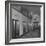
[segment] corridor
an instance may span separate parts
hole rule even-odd
[[[15,6],[14,7],[12,6],[12,27],[14,28],[12,29],[12,38],[14,39],[14,38],[37,38],[37,37],[40,37],[40,23],[39,22],[40,22],[39,15],[38,14],[33,14],[31,10],[31,13],[27,10],[25,8],[27,7],[25,7],[24,9],[22,9],[24,6],[23,7],[16,7]],[[20,12],[20,11],[22,11]],[[36,12],[34,11],[34,12]],[[25,10],[24,10],[25,9]],[[33,9],[32,9],[33,10]],[[37,10],[36,10],[37,11]],[[25,12],[25,13],[24,13]]]

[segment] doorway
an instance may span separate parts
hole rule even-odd
[[[13,18],[12,23],[12,38],[18,38],[19,36],[19,24],[18,20],[14,20]]]

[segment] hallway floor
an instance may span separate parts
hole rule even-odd
[[[23,35],[22,38],[33,38],[40,37],[40,34],[38,30],[34,30],[36,31],[31,31]]]

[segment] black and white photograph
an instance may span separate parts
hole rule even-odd
[[[37,42],[41,43],[39,42],[45,42],[45,3],[43,2],[44,3],[34,2],[28,2],[14,1],[6,1],[5,4],[5,29],[6,27],[5,34],[5,44],[19,44],[23,43],[21,44],[26,43],[39,43]]]

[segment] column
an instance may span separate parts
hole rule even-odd
[[[23,25],[22,21],[20,21],[20,25],[19,36],[23,35]]]

